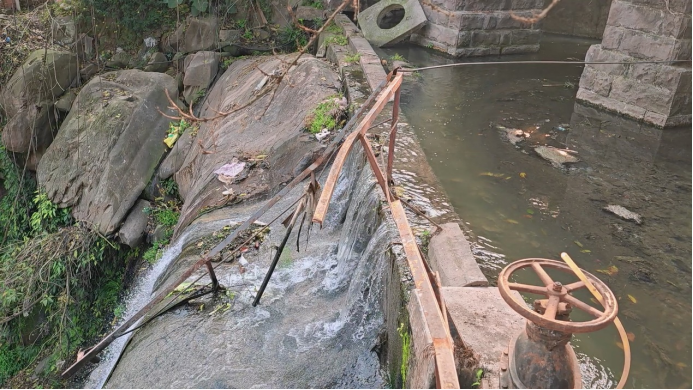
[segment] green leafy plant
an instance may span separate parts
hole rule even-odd
[[[52,203],[46,194],[42,192],[36,191],[36,195],[33,200],[36,210],[31,216],[30,221],[30,225],[34,233],[39,233],[44,231],[49,232],[53,232],[57,230],[59,226],[65,226],[69,224],[71,220],[70,208],[64,208],[60,209],[53,203]]]
[[[169,244],[170,239],[173,234],[175,225],[177,224],[180,216],[180,199],[165,201],[161,198],[156,198],[154,207],[145,208],[144,212],[152,216],[154,225],[163,227],[163,235],[154,242],[151,247],[147,249],[143,255],[143,259],[151,264],[157,261],[161,256],[165,247]]]
[[[74,223],[68,209],[62,209],[51,202],[46,193],[36,191],[35,183],[14,164],[13,157],[0,145],[0,169],[6,193],[0,201],[0,225],[4,228],[0,237],[0,328],[0,384],[35,360],[41,350],[48,353],[53,370],[56,362],[74,354],[77,348],[93,341],[103,330],[112,314],[122,287],[123,260],[119,247],[82,223]],[[38,341],[33,344],[22,343],[22,335],[33,334]]]
[[[475,382],[473,382],[471,386],[474,388],[479,388],[481,385],[481,378],[483,377],[484,371],[482,368],[479,368],[475,370]]]
[[[302,4],[302,5],[312,7],[318,9],[324,9],[324,4],[322,0],[304,0]]]
[[[263,13],[268,20],[272,17],[272,9],[269,0],[259,0],[258,3]]]
[[[342,34],[342,28],[335,23],[336,22],[331,22],[325,29],[324,31],[327,32],[337,34]]]
[[[207,92],[207,88],[203,88],[195,92],[192,98],[191,105],[194,105],[201,101],[205,96]]]
[[[174,25],[176,20],[176,10],[162,6],[162,0],[140,0],[136,1],[126,0],[88,0],[93,4],[93,8],[96,16],[103,20],[110,19],[117,21],[116,26],[132,32],[129,37],[141,43],[140,37],[138,34]],[[91,21],[91,8],[87,7],[83,13],[84,18]]]
[[[279,33],[277,38],[279,43],[284,50],[288,52],[294,51],[301,47],[305,46],[308,42],[308,37],[306,33],[292,24],[283,28]]]
[[[318,133],[323,129],[333,130],[338,125],[335,116],[335,110],[338,110],[338,105],[332,97],[330,99],[320,103],[318,105],[307,118],[308,126],[309,131],[314,134]]]
[[[325,43],[328,45],[332,44],[342,46],[346,46],[348,43],[348,38],[344,35],[332,35],[327,38],[326,37]]]
[[[236,20],[235,23],[236,27],[241,30],[245,30],[247,29],[248,21],[247,19],[238,19],[240,20]]]
[[[23,170],[18,168],[14,162],[16,157],[6,150],[3,144],[0,141],[0,175],[3,179],[3,186],[5,189],[5,195],[0,200],[0,249],[11,242],[23,240],[25,236],[30,234],[29,228],[30,217],[35,209],[35,205],[31,198],[31,194],[35,192],[36,185],[34,180]]]
[[[344,61],[347,63],[354,63],[359,61],[360,59],[360,53],[356,53],[354,54],[345,56]]]
[[[426,48],[431,49],[435,48],[434,47],[433,43],[428,43],[426,46]]]
[[[390,57],[390,60],[393,61],[405,61],[405,58],[399,54],[397,53],[396,53]]]
[[[209,6],[209,0],[190,0],[190,11],[193,16],[198,16],[204,13],[208,10]],[[172,9],[184,4],[187,0],[164,0],[162,1],[168,5],[168,7]]]
[[[242,34],[242,37],[246,40],[252,40],[254,37],[252,30],[248,29]]]

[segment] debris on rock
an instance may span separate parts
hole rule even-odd
[[[642,217],[638,214],[631,211],[619,205],[609,205],[602,209],[606,211],[614,214],[620,217],[625,220],[632,221],[636,222],[638,224],[642,224]]]
[[[563,168],[564,164],[576,163],[580,161],[579,159],[571,154],[567,151],[562,149],[555,148],[550,146],[539,146],[534,149],[537,154],[551,163],[554,167],[559,168]]]
[[[315,134],[315,136],[318,141],[321,141],[331,134],[327,128],[323,128],[319,133]]]
[[[230,163],[226,164],[217,169],[213,173],[218,175],[218,180],[226,184],[231,184],[238,175],[242,172],[245,167],[245,162],[240,162],[235,156]]]

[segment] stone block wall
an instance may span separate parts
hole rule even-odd
[[[510,17],[512,12],[519,16],[528,17],[541,11],[544,0],[419,0],[428,19],[428,23],[416,34],[412,34],[412,41],[420,45],[442,51],[454,56],[477,56],[537,52],[541,35],[540,25],[523,23]]]
[[[677,126],[691,123],[691,63],[675,64],[586,65],[582,74],[577,99],[661,127]],[[586,61],[616,62],[691,60],[691,0],[671,0],[667,3],[660,0],[613,0],[601,45],[592,45],[586,56]]]
[[[544,32],[561,34],[591,38],[601,39],[605,28],[612,0],[596,0],[586,1],[564,0],[557,3],[546,16],[542,23],[542,28]],[[551,0],[545,0],[544,7],[547,7],[551,2]]]

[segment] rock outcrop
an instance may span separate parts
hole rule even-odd
[[[57,136],[39,163],[37,174],[39,185],[48,195],[50,199],[61,207],[71,206],[73,215],[77,220],[90,222],[103,234],[113,233],[125,217],[152,176],[165,151],[164,141],[170,120],[160,114],[158,110],[172,115],[165,93],[166,89],[171,96],[177,96],[177,87],[174,79],[166,74],[126,70],[107,73],[96,77],[81,90],[72,109],[62,125]]]
[[[176,172],[174,176],[184,203],[177,231],[195,219],[202,209],[225,205],[231,199],[222,193],[230,190],[246,199],[263,192],[293,178],[294,169],[311,150],[317,150],[321,146],[303,130],[305,117],[323,100],[337,92],[340,84],[336,75],[328,64],[309,56],[300,60],[278,87],[274,94],[266,88],[272,88],[273,82],[264,75],[279,71],[284,65],[277,57],[263,57],[235,61],[214,85],[201,108],[201,117],[214,117],[222,112],[251,103],[248,107],[213,121],[202,123],[194,138],[189,131],[183,135],[161,166],[169,173]],[[222,183],[213,172],[229,162],[235,157],[263,160],[242,174],[242,182]],[[266,162],[272,167],[270,172],[261,167]]]
[[[51,50],[37,50],[30,55],[22,66],[14,74],[0,92],[0,111],[7,117],[8,122],[2,133],[2,141],[6,148],[13,152],[30,154],[28,168],[33,170],[42,153],[52,142],[57,126],[57,115],[54,109],[53,105],[68,89],[75,81],[79,75],[76,56],[71,53]]]

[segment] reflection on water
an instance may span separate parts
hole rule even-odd
[[[527,257],[559,258],[560,251],[568,251],[580,266],[605,281],[619,299],[620,316],[630,334],[633,360],[628,387],[691,387],[691,128],[659,130],[575,103],[574,99],[582,67],[575,65],[498,65],[440,69],[422,72],[417,80],[407,82],[402,97],[403,109],[418,136],[430,162],[462,220],[484,272],[493,280],[508,262]],[[623,360],[616,331],[612,327],[593,333],[574,337],[586,387],[613,387],[620,377]],[[582,59],[592,40],[546,37],[538,54],[501,58],[505,60],[532,59]],[[575,151],[581,161],[559,170],[538,156],[532,147],[546,145]],[[388,55],[398,52],[418,67],[454,61],[421,48],[401,47],[388,50]],[[602,210],[609,204],[622,206],[644,217],[641,226]],[[524,130],[530,136],[515,146],[505,139],[499,127]]]

